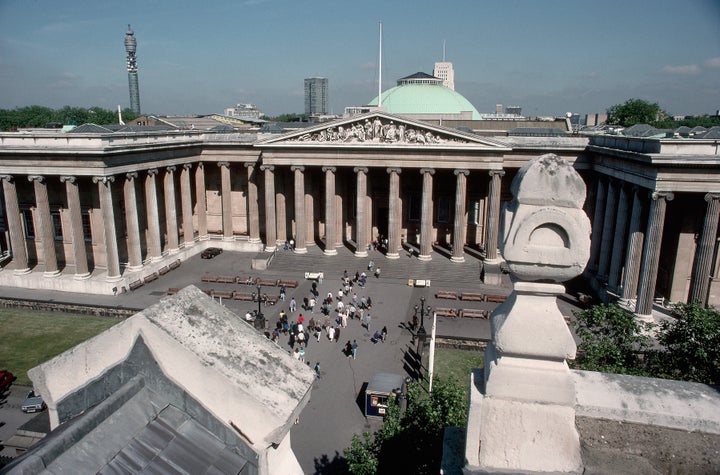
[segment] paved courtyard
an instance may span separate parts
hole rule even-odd
[[[141,309],[156,302],[167,294],[167,288],[195,285],[202,289],[251,292],[257,288],[245,285],[201,282],[202,275],[247,276],[298,281],[298,288],[288,290],[286,300],[261,308],[272,330],[280,312],[285,309],[292,321],[302,312],[307,320],[311,317],[320,318],[319,304],[313,314],[301,308],[304,297],[310,297],[311,281],[304,279],[304,272],[324,272],[325,278],[318,287],[321,300],[329,291],[335,295],[342,285],[341,278],[345,269],[351,277],[357,272],[368,272],[368,282],[365,288],[354,287],[358,296],[372,297],[370,330],[363,328],[358,320],[350,321],[346,328],[341,329],[338,342],[330,342],[324,332],[319,342],[311,338],[306,351],[306,363],[312,367],[316,362],[320,363],[322,377],[316,381],[310,401],[292,432],[293,449],[306,473],[329,473],[345,447],[349,446],[353,434],[375,429],[380,421],[365,419],[359,396],[364,386],[377,371],[409,375],[408,357],[414,347],[412,332],[406,327],[422,297],[431,308],[467,308],[492,310],[497,304],[434,298],[439,290],[475,292],[506,295],[511,291],[507,275],[501,287],[487,287],[479,280],[480,261],[473,257],[467,257],[465,263],[453,263],[437,253],[429,263],[404,254],[397,260],[388,260],[378,252],[372,250],[367,258],[356,258],[347,248],[338,249],[338,256],[326,257],[318,247],[312,245],[303,256],[287,251],[279,251],[266,271],[251,271],[250,264],[254,254],[226,252],[211,260],[201,259],[199,254],[182,263],[181,267],[134,291],[116,296],[98,296],[43,291],[41,295],[30,289],[0,288],[0,296],[92,304]],[[489,321],[482,319],[438,317],[438,335],[486,338],[490,336]],[[257,303],[227,299],[221,303],[241,315],[257,308]],[[356,340],[359,346],[357,359],[348,358],[342,351],[347,340]],[[373,344],[371,338],[374,331],[387,326],[388,336],[386,341]],[[407,279],[430,279],[430,288],[410,287]],[[381,270],[381,277],[375,278],[366,269],[371,259]],[[279,295],[278,287],[263,287],[262,294]],[[294,296],[299,310],[290,315],[289,302]],[[279,345],[288,351],[287,337],[281,337]],[[571,307],[559,301],[564,313],[569,315]],[[424,324],[429,332],[431,323],[428,318]]]

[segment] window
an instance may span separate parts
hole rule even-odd
[[[54,235],[54,239],[61,241],[63,237],[62,228],[62,223],[60,211],[52,211],[51,214],[53,229]]]
[[[25,231],[26,238],[33,239],[35,238],[35,231],[33,218],[33,214],[31,209],[23,209],[22,212],[23,223]]]
[[[92,230],[91,221],[90,217],[89,210],[86,210],[81,213],[83,233],[84,238],[86,242],[92,242]]]
[[[437,223],[448,223],[450,220],[451,211],[450,213],[450,200],[449,196],[438,196],[437,215]]]
[[[420,221],[422,208],[421,203],[422,201],[420,196],[416,195],[409,195],[408,220],[411,221]]]

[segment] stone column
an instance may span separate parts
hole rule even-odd
[[[65,183],[72,239],[73,251],[74,259],[76,268],[74,278],[77,280],[83,280],[90,277],[85,240],[83,230],[80,199],[76,176],[61,176],[60,181]]]
[[[614,180],[609,182],[608,186],[602,231],[602,237],[600,246],[597,279],[603,283],[607,282],[610,264],[610,257],[613,244],[612,242],[614,235],[614,228],[616,216],[617,200],[617,194],[618,188],[617,184]]]
[[[291,166],[291,169],[294,173],[294,207],[295,229],[295,253],[302,254],[307,253],[306,238],[305,205],[304,166]]]
[[[147,244],[150,257],[153,262],[159,261],[162,257],[162,249],[159,218],[157,195],[156,182],[157,169],[149,169],[145,181],[146,208],[147,224]]]
[[[367,202],[367,178],[368,168],[364,167],[356,167],[352,170],[356,173],[357,186],[356,187],[356,202],[355,231],[356,248],[355,253],[355,257],[366,257],[368,254],[367,250],[369,243],[367,224],[366,208]]]
[[[104,239],[106,255],[107,275],[106,280],[113,283],[121,278],[120,271],[116,229],[111,186],[114,181],[114,177],[110,176],[103,176],[101,177],[93,177],[93,182],[98,184],[99,195],[104,229]]]
[[[642,252],[644,241],[644,229],[642,225],[643,207],[639,187],[632,187],[633,202],[629,227],[628,232],[628,243],[625,260],[625,269],[623,281],[621,303],[626,305],[632,300],[636,299]]]
[[[222,162],[218,162],[221,172],[221,191],[222,213],[223,239],[225,241],[230,241],[234,240],[233,230],[232,209],[231,187],[230,166],[229,162],[224,161]]]
[[[184,247],[187,248],[194,245],[194,231],[192,211],[192,198],[190,178],[190,171],[192,168],[192,164],[183,164],[180,177],[181,198],[183,235]]]
[[[501,180],[505,173],[503,170],[491,170],[489,173],[490,177],[488,197],[488,213],[486,229],[485,262],[492,264],[499,262],[498,251],[498,239],[500,223],[500,214]]]
[[[595,208],[592,219],[591,248],[590,259],[588,267],[591,271],[598,269],[598,260],[602,239],[602,233],[604,221],[604,215],[606,207],[606,183],[604,179],[598,178],[597,184]]]
[[[275,251],[277,238],[276,233],[275,193],[274,178],[274,166],[270,165],[261,165],[260,169],[264,171],[265,212],[265,231],[266,235],[265,244],[265,251],[270,252]]]
[[[282,174],[279,173],[279,186],[280,190],[275,189],[275,198],[276,232],[276,242],[277,246],[283,246],[288,239],[289,234],[287,230],[287,211],[285,189],[285,185]]]
[[[29,273],[28,258],[26,243],[19,206],[15,181],[13,175],[2,175],[0,178],[2,180],[4,199],[6,208],[8,225],[10,236],[10,243],[13,261],[15,266],[14,275],[20,275]]]
[[[337,255],[337,251],[335,245],[337,241],[336,213],[335,210],[335,188],[336,182],[335,174],[337,170],[336,167],[325,166],[321,168],[325,175],[325,244],[324,255]]]
[[[175,254],[179,252],[179,246],[178,229],[176,203],[174,176],[175,166],[167,166],[164,178],[164,197],[168,253]]]
[[[138,172],[130,172],[126,174],[126,179],[123,184],[123,188],[125,207],[125,216],[127,232],[128,262],[127,270],[132,271],[140,270],[142,267],[142,255],[139,223],[135,185],[135,181],[138,176]]]
[[[435,170],[431,168],[424,168],[419,171],[423,177],[422,195],[421,206],[420,249],[418,259],[422,261],[428,261],[432,259],[431,253],[432,251],[432,229],[433,207],[434,203],[433,198],[433,177]]]
[[[202,162],[198,162],[195,174],[196,210],[198,225],[198,238],[200,241],[209,240],[207,224],[207,211],[206,190],[204,169],[204,165]]]
[[[247,200],[248,202],[248,221],[249,243],[260,243],[259,214],[257,178],[255,170],[255,164],[252,162],[247,162],[243,165],[247,168],[248,194]]]
[[[466,228],[466,183],[469,170],[465,169],[453,170],[457,178],[456,183],[455,208],[454,220],[453,243],[453,254],[451,258],[451,262],[464,262],[464,248]]]
[[[718,220],[720,216],[720,194],[716,193],[709,193],[704,196],[707,203],[706,212],[702,232],[696,248],[689,299],[688,302],[691,303],[696,301],[703,305],[707,304],[710,276],[712,269],[714,249],[717,237],[718,225]]]
[[[54,228],[50,211],[45,176],[30,176],[27,178],[33,183],[35,194],[37,210],[37,214],[39,218],[39,234],[41,238],[45,264],[45,277],[53,277],[59,275],[59,272],[55,247],[55,239]],[[36,236],[38,234],[36,229]]]
[[[624,248],[627,241],[626,236],[629,203],[627,187],[620,185],[618,204],[611,256],[608,278],[608,288],[616,293],[619,290],[622,265],[624,254]]]
[[[305,243],[306,247],[314,246],[316,245],[315,238],[315,210],[312,177],[312,172],[307,174],[303,174],[304,178],[304,188],[305,192],[304,196],[305,222]]]
[[[387,172],[389,176],[388,235],[388,247],[386,257],[390,259],[398,259],[401,246],[400,234],[402,217],[401,210],[399,176],[401,172],[401,168],[387,168]]]
[[[645,243],[643,250],[638,296],[635,312],[640,319],[651,322],[653,321],[652,310],[657,277],[667,202],[673,199],[674,195],[669,192],[652,192],[651,197],[651,203],[647,226]]]

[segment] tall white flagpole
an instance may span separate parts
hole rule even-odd
[[[436,312],[433,312],[433,322],[431,330],[431,337],[429,350],[428,361],[428,371],[429,383],[428,390],[431,394],[432,390],[433,377],[434,369],[434,356],[435,350],[436,328]]]
[[[379,22],[379,67],[378,90],[378,108],[382,107],[382,22]]]

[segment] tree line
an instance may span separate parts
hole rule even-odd
[[[87,123],[92,123],[100,125],[118,124],[117,110],[110,110],[99,107],[92,107],[88,108],[65,106],[59,109],[54,109],[47,107],[35,105],[12,109],[0,109],[0,131],[13,131],[19,128],[41,128],[52,124],[69,125],[81,125]],[[122,120],[126,123],[138,117],[131,109],[125,108],[122,112]]]
[[[692,128],[698,126],[709,128],[715,126],[720,126],[720,116],[716,115],[686,116],[684,119],[676,120],[660,107],[659,103],[654,103],[640,99],[631,98],[621,104],[614,105],[607,109],[608,117],[606,121],[606,125],[616,125],[627,127],[638,124],[647,124],[660,129],[675,129],[682,126],[686,126]]]

